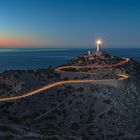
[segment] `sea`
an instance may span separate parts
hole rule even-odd
[[[22,69],[26,70],[27,69],[31,69],[46,68],[49,66],[57,67],[59,65],[67,63],[68,61],[74,57],[84,53],[88,52],[88,50],[93,50],[96,48],[0,48],[0,72],[2,72],[6,70],[13,70]],[[116,55],[121,57],[125,57],[132,58],[140,62],[140,48],[104,48],[105,51],[111,54]]]

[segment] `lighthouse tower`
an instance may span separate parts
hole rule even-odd
[[[102,41],[101,40],[97,40],[96,43],[96,52],[98,53],[100,51],[100,47],[102,43]]]

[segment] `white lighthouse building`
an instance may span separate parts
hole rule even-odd
[[[97,41],[96,39],[96,54],[97,56],[101,56],[102,54],[101,48],[102,42],[99,38]]]
[[[97,53],[101,50],[100,49],[102,42],[101,40],[97,40],[96,43],[96,51]]]

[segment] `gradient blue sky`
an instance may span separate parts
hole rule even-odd
[[[14,45],[14,41],[17,46],[35,46],[58,47],[88,47],[93,45],[96,38],[100,38],[104,40],[104,44],[109,47],[113,46],[122,47],[140,47],[140,0],[0,0],[0,46],[4,45],[5,41],[7,44],[7,46]]]

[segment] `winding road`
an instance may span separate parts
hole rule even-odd
[[[21,95],[11,96],[4,97],[0,97],[0,102],[5,101],[13,101],[24,98],[30,96],[31,96],[38,93],[42,91],[44,91],[53,87],[59,86],[64,84],[79,83],[94,83],[99,82],[97,83],[103,82],[114,81],[114,79],[105,79],[99,80],[83,79],[85,80],[81,79],[83,80],[65,80],[52,83],[37,89],[27,93]],[[56,68],[55,71],[59,73],[71,73],[88,74],[94,74],[96,73],[84,72],[76,72],[66,71],[63,69],[74,68],[93,68],[91,69],[100,68],[107,68],[119,66],[124,64],[128,62],[129,60],[128,58],[124,58],[123,60],[117,63],[110,65],[101,65],[85,66],[64,66]],[[126,74],[116,74],[120,77],[117,79],[115,80],[123,80],[128,78],[128,75]]]

